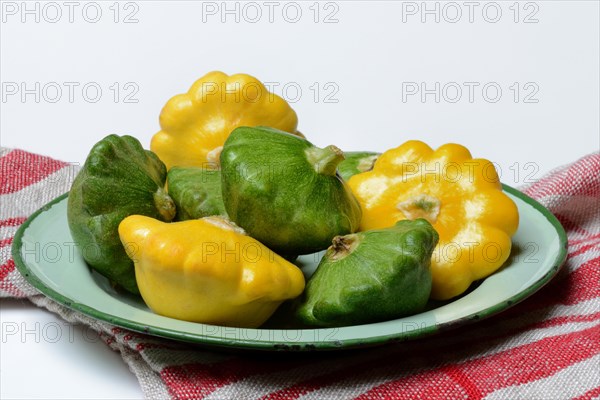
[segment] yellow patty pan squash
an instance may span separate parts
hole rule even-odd
[[[173,223],[164,223],[155,219],[138,215],[126,217],[119,225],[119,236],[135,266],[136,280],[142,296],[147,305],[158,314],[178,319],[209,324],[250,328],[258,327],[267,320],[284,300],[295,298],[302,293],[306,282],[299,268],[282,258],[254,239],[246,235],[243,230],[222,217],[210,217]]]
[[[511,249],[511,236],[517,231],[519,218],[516,204],[503,192],[496,169],[489,160],[473,158],[467,148],[457,144],[446,144],[434,150],[421,141],[409,141],[384,153],[377,159],[372,170],[353,176],[348,183],[362,206],[363,213],[360,230],[380,229],[394,225],[397,220],[424,218],[428,220],[439,234],[439,242],[434,251],[431,264],[432,282],[432,298],[442,300],[448,299],[464,293],[473,281],[487,277],[498,269],[508,259]]]
[[[169,169],[174,166],[189,167],[217,167],[222,146],[229,135],[237,126],[267,126],[302,136],[296,129],[298,122],[296,113],[284,99],[279,96],[269,92],[259,80],[247,74],[237,74],[229,76],[222,72],[216,71],[207,74],[195,82],[187,93],[176,95],[169,100],[162,110],[159,119],[161,130],[152,137],[151,150],[156,153]]]

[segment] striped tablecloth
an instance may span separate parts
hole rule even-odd
[[[71,322],[92,326],[111,349],[118,351],[137,377],[147,398],[188,399],[198,398],[235,399],[274,398],[294,399],[383,398],[563,399],[568,398],[587,399],[600,397],[600,154],[591,154],[567,166],[558,168],[532,185],[520,189],[550,209],[568,231],[569,255],[566,264],[555,279],[532,297],[495,317],[444,334],[412,342],[357,351],[308,355],[226,354],[135,333],[94,320],[60,305],[40,294],[19,274],[11,257],[10,247],[14,233],[30,214],[52,199],[68,190],[78,168],[63,162],[20,150],[0,149],[0,296],[28,299]]]

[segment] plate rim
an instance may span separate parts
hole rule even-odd
[[[272,341],[265,341],[246,339],[230,339],[222,337],[200,335],[169,328],[148,325],[129,319],[112,315],[71,299],[49,287],[29,269],[21,254],[23,236],[31,223],[41,214],[68,197],[69,192],[60,195],[43,206],[28,217],[15,233],[11,249],[13,260],[18,271],[29,283],[44,295],[61,304],[96,319],[137,332],[170,339],[214,347],[253,350],[293,350],[300,351],[349,349],[414,339],[450,329],[487,318],[511,307],[531,296],[545,285],[556,275],[567,258],[568,240],[564,228],[555,216],[539,202],[520,191],[502,183],[503,190],[515,196],[534,208],[544,216],[556,231],[559,241],[559,252],[552,261],[552,265],[545,274],[527,288],[503,301],[458,319],[418,329],[379,336],[332,341],[296,342],[289,344]],[[278,329],[268,329],[274,331]]]

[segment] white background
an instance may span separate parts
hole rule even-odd
[[[551,169],[599,149],[599,7],[597,1],[473,2],[426,2],[427,14],[421,2],[364,1],[308,2],[243,3],[142,1],[117,3],[110,1],[63,3],[25,2],[26,12],[22,2],[2,1],[0,145],[15,147],[82,164],[91,145],[109,133],[135,135],[146,147],[158,128],[158,114],[170,96],[187,90],[194,80],[212,70],[249,73],[270,84],[274,92],[287,98],[299,115],[299,129],[316,145],[335,144],[346,150],[368,149],[382,151],[410,139],[422,139],[434,147],[450,141],[465,144],[475,156],[494,160],[505,183],[516,186],[535,180]],[[136,398],[142,396],[136,380],[119,357],[85,330],[69,327],[50,314],[20,301],[3,300],[0,306],[2,329],[0,364],[0,398]],[[50,327],[63,326],[58,342]]]

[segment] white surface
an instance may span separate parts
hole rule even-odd
[[[158,127],[158,112],[169,97],[187,89],[194,80],[210,70],[251,73],[275,87],[275,91],[294,101],[296,87],[303,93],[292,105],[299,115],[299,129],[318,145],[336,144],[345,149],[384,150],[416,137],[436,146],[450,141],[465,144],[474,154],[497,162],[504,182],[516,186],[535,179],[552,168],[599,149],[599,2],[536,1],[519,3],[516,23],[514,2],[475,2],[471,17],[465,2],[447,3],[427,2],[428,9],[440,9],[439,23],[433,14],[423,14],[422,2],[320,2],[276,3],[270,23],[269,6],[262,2],[237,4],[239,14],[224,14],[221,2],[162,1],[112,2],[76,2],[72,11],[63,3],[26,2],[33,14],[23,13],[22,2],[1,1],[0,75],[2,94],[0,106],[0,144],[45,154],[67,161],[82,163],[91,145],[108,133],[133,134],[146,145]],[[0,397],[101,398],[128,398],[142,396],[137,383],[117,356],[101,344],[87,342],[77,333],[72,343],[40,343],[3,336],[1,346]],[[28,326],[55,321],[48,313],[4,300],[0,306],[2,321]],[[418,95],[407,96],[406,90],[422,83],[430,89],[440,82],[440,103],[430,93],[422,102]],[[489,83],[502,89],[502,97],[494,103],[483,97],[481,88]],[[93,86],[102,88],[102,94],[95,104],[85,99],[81,90],[87,83],[93,97]],[[22,85],[35,91],[23,97],[9,94]],[[538,103],[525,103],[523,96],[538,87],[533,99]],[[471,103],[465,81],[477,86]],[[462,87],[462,99],[452,104],[456,86]],[[137,88],[133,103],[124,102],[124,96]],[[515,103],[513,82],[518,82],[521,97]],[[63,90],[61,99],[52,104],[58,86]],[[124,17],[132,13],[136,23],[123,23]],[[299,21],[292,24],[296,9],[303,11]],[[103,12],[98,22],[93,21],[97,7]],[[453,24],[458,5],[463,16]],[[494,21],[497,7],[502,11],[498,23]],[[254,24],[257,7],[263,16]],[[114,92],[118,85],[120,97],[115,103]],[[114,22],[116,8],[120,9],[118,23]],[[234,11],[237,3],[229,2],[227,7]],[[314,23],[316,7],[319,11],[318,22]],[[31,381],[31,374],[43,381]],[[69,86],[75,89],[70,100]]]
[[[28,300],[2,299],[0,303],[0,322],[2,329],[0,345],[0,399],[135,399],[144,398],[138,382],[118,353],[111,351],[91,329],[87,329],[79,325],[71,325],[53,314],[34,306]]]

